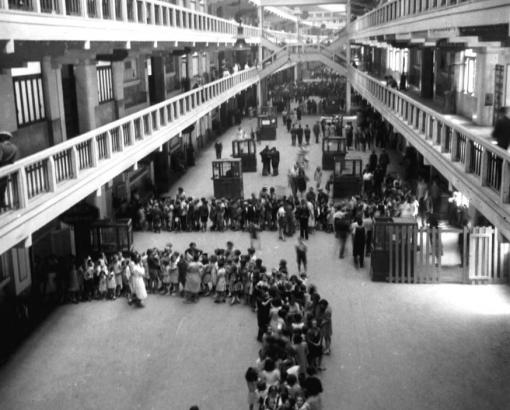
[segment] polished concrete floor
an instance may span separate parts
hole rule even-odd
[[[510,291],[506,286],[430,285],[394,285],[370,282],[367,269],[355,269],[350,258],[338,260],[335,236],[316,232],[308,242],[310,282],[316,284],[322,296],[330,301],[333,311],[333,338],[332,355],[324,359],[326,370],[321,377],[325,388],[324,402],[326,410],[403,409],[458,410],[509,409],[510,395]],[[194,305],[184,305],[179,297],[149,296],[146,308],[138,309],[128,306],[125,300],[101,301],[64,306],[56,310],[17,351],[0,370],[0,409],[155,409],[186,410],[193,404],[198,404],[201,410],[246,410],[246,390],[243,377],[245,369],[254,362],[259,345],[255,342],[256,316],[244,306],[217,305],[207,298]],[[135,246],[140,249],[172,243],[175,249],[183,249],[193,240],[203,249],[210,251],[232,239],[238,248],[245,249],[249,243],[248,234],[240,232],[218,233],[135,233]],[[259,174],[244,174],[245,193],[258,192],[262,186],[278,186],[286,190],[286,170],[295,158],[297,149],[290,146],[290,137],[280,127],[278,141],[269,145],[277,145],[282,153],[281,177],[263,177]],[[192,195],[212,195],[211,168],[210,161],[214,156],[213,149],[200,155],[197,164],[177,183]],[[259,253],[268,267],[276,266],[280,258],[287,258],[290,268],[295,270],[294,251],[295,237],[281,243],[273,232],[263,232]],[[319,147],[312,145],[310,155],[311,169],[318,165]],[[229,143],[235,133],[233,129],[222,138],[226,153],[230,152]]]

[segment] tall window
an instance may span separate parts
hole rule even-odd
[[[195,52],[192,57],[192,67],[191,65],[192,76],[197,76],[199,73],[199,58],[197,53]]]
[[[18,127],[27,126],[40,121],[44,120],[46,116],[45,111],[40,62],[31,62],[24,68],[11,70],[11,74],[13,79],[13,86],[15,101],[17,121]]]
[[[459,88],[463,93],[473,94],[475,90],[476,63],[476,52],[475,54],[471,48],[461,52],[461,72],[459,78]]]
[[[103,62],[99,61],[97,64],[97,79],[98,87],[99,103],[104,103],[110,101],[114,99],[113,90],[112,70],[110,62]]]

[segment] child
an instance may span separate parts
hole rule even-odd
[[[258,397],[257,393],[257,389],[258,373],[256,369],[250,366],[245,373],[245,379],[247,384],[248,390],[248,400],[249,410],[254,410],[256,402]]]
[[[179,253],[180,252],[174,252],[171,257],[170,259],[169,268],[169,273],[170,287],[169,292],[171,296],[174,293],[178,293],[179,291],[179,279],[178,264],[180,260]]]
[[[220,259],[218,262],[217,280],[216,284],[216,288],[217,296],[215,302],[216,303],[224,303],[226,300],[226,272],[223,259]]]
[[[107,286],[107,276],[106,269],[102,266],[101,269],[99,273],[99,278],[98,291],[99,299],[103,300],[106,296],[108,287]]]
[[[116,288],[117,286],[115,274],[113,268],[113,264],[108,271],[107,276],[107,281],[108,297],[111,301],[116,299]]]
[[[162,288],[160,292],[160,294],[164,295],[168,295],[170,292],[171,281],[170,280],[170,262],[166,260],[164,262],[163,260],[162,277]]]

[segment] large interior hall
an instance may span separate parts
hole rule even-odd
[[[503,410],[509,408],[510,260],[510,3],[499,0],[240,0],[0,0],[0,326],[0,409],[12,410],[96,409],[245,410],[376,410],[380,409]]]

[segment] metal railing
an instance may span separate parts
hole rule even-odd
[[[32,202],[45,194],[57,192],[62,184],[78,179],[81,173],[107,163],[114,155],[119,154],[118,158],[122,159],[124,151],[130,147],[141,146],[159,130],[165,127],[180,126],[184,120],[198,119],[198,115],[204,115],[221,102],[217,97],[221,98],[238,88],[243,89],[255,83],[259,78],[259,72],[254,67],[217,80],[125,117],[22,159],[10,165],[0,168],[0,183],[7,184],[4,196],[6,207],[1,209],[0,213],[18,209],[29,208]],[[204,112],[196,111],[203,107]]]
[[[353,86],[361,92],[372,104],[381,105],[414,130],[422,139],[438,149],[441,153],[449,156],[449,161],[462,164],[462,168],[464,172],[475,176],[480,187],[489,187],[499,195],[499,204],[508,204],[510,200],[509,196],[510,182],[510,154],[498,147],[490,137],[491,129],[487,127],[485,134],[478,126],[477,132],[472,132],[468,126],[467,121],[462,121],[457,117],[439,113],[397,90],[389,87],[384,82],[354,68],[349,66],[349,75]]]
[[[233,20],[227,20],[205,13],[178,6],[165,1],[155,0],[30,0],[5,0],[0,2],[0,10],[12,10],[17,12],[21,11],[42,16],[49,15],[65,15],[82,17],[88,19],[97,19],[128,22],[150,25],[156,25],[205,32],[210,32],[237,36],[238,23]],[[259,38],[259,27],[243,25],[244,36],[248,38]]]

